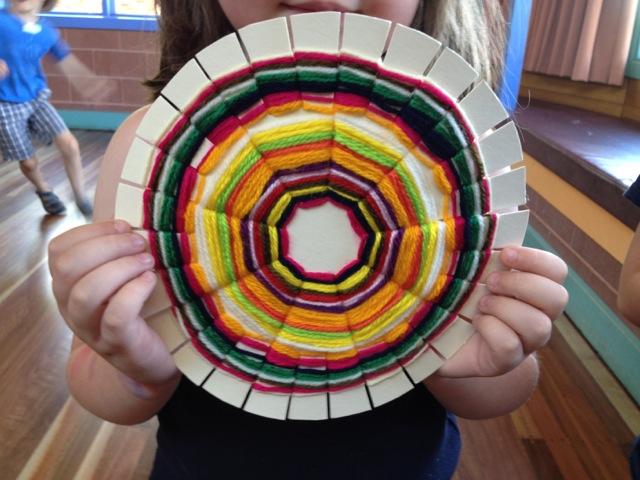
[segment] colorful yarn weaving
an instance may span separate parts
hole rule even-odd
[[[477,139],[455,99],[426,79],[386,69],[384,64],[345,53],[292,51],[291,55],[262,60],[213,79],[178,113],[158,140],[144,188],[142,228],[148,231],[149,243],[187,343],[208,363],[221,387],[211,387],[214,394],[249,411],[247,396],[264,394],[300,398],[332,395],[350,391],[363,392],[388,378],[395,378],[406,371],[455,320],[489,259],[497,217],[491,210],[491,194]],[[371,401],[376,406],[407,390],[402,386],[397,394]],[[422,379],[408,373],[412,383]]]

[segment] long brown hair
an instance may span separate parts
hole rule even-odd
[[[144,83],[152,90],[154,99],[162,89],[181,67],[201,50],[234,30],[217,0],[156,0],[156,6],[162,13],[158,20],[160,29],[161,52],[159,70],[155,77]]]
[[[502,72],[505,44],[505,22],[500,0],[422,0],[412,26],[440,40],[447,46],[459,52],[481,75],[486,80],[495,87],[499,82]],[[234,30],[219,4],[217,0],[156,0],[156,5],[162,13],[159,19],[161,46],[161,56],[159,70],[155,77],[144,83],[152,90],[154,98],[185,63],[201,50]]]

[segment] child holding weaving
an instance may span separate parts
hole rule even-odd
[[[479,419],[507,414],[525,402],[535,387],[539,373],[535,352],[549,340],[552,320],[563,310],[568,295],[561,285],[567,270],[563,260],[545,252],[522,247],[504,248],[500,258],[512,271],[491,274],[487,282],[491,292],[480,304],[480,313],[472,322],[478,331],[437,373],[394,402],[360,415],[322,422],[280,422],[255,416],[222,403],[181,376],[163,343],[138,315],[156,282],[152,257],[145,252],[145,243],[125,222],[108,220],[114,213],[101,205],[111,204],[121,166],[145,110],[134,113],[116,133],[106,155],[97,195],[96,218],[103,221],[67,232],[51,242],[50,255],[54,291],[61,313],[75,334],[67,371],[70,390],[77,400],[95,414],[114,423],[133,424],[159,415],[158,448],[152,478],[252,478],[265,475],[284,478],[450,479],[460,456],[460,435],[453,415]],[[300,0],[161,0],[162,55],[159,74],[149,82],[155,96],[190,57],[222,36],[252,22],[295,13],[328,9],[361,13],[420,28],[463,54],[493,85],[498,81],[503,48],[499,1],[425,0],[341,0],[331,3]]]
[[[51,94],[46,82],[40,63],[43,57],[47,55],[57,61],[65,70],[65,66],[77,69],[80,64],[70,53],[68,46],[61,38],[58,32],[38,17],[42,10],[46,11],[54,7],[56,0],[9,0],[7,10],[0,10],[0,152],[4,161],[17,161],[25,177],[33,184],[46,212],[55,216],[66,212],[66,207],[45,181],[40,170],[32,141],[36,139],[45,144],[54,143],[62,155],[78,208],[86,216],[92,215],[92,206],[85,191],[80,153],[78,142],[48,100]]]

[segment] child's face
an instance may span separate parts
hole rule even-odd
[[[10,0],[9,3],[12,11],[19,14],[34,13],[38,13],[42,8],[44,0]]]
[[[324,1],[302,0],[218,0],[227,17],[233,26],[237,29],[252,23],[280,16],[317,11],[324,11],[331,10],[358,13],[382,18],[405,25],[410,25],[414,18],[419,4],[419,0],[346,0]]]

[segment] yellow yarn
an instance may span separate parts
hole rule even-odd
[[[416,303],[416,297],[405,291],[402,295],[401,299],[381,314],[371,309],[367,315],[359,318],[364,318],[370,321],[368,325],[360,329],[353,332],[353,338],[357,343],[361,342],[365,342],[378,335],[390,324],[397,320],[400,315]],[[390,293],[394,295],[398,293],[398,287],[388,283],[379,293],[384,294]],[[390,289],[393,292],[382,292],[386,289]],[[347,315],[351,316],[354,312],[350,311]]]
[[[250,143],[247,143],[240,152],[231,162],[229,166],[219,177],[212,194],[206,201],[206,207],[208,208],[215,209],[217,201],[224,191],[229,185],[230,183],[239,180],[233,176],[233,172],[237,171],[238,168],[247,162],[247,157],[256,153],[256,149],[254,145]]]
[[[251,181],[246,183],[242,188],[236,188],[237,196],[233,204],[233,211],[230,213],[237,218],[245,218],[251,211],[260,198],[262,193],[265,189],[268,182],[274,173],[263,158],[255,164],[247,175],[250,175]]]
[[[221,285],[228,285],[233,280],[227,273],[224,267],[222,257],[219,253],[219,246],[221,243],[219,239],[219,221],[226,221],[220,214],[214,211],[205,209],[201,215],[205,231],[206,241],[206,246],[209,257],[213,263],[212,267],[215,277]]]
[[[246,130],[241,128],[233,131],[222,143],[215,145],[205,160],[200,168],[200,174],[204,176],[209,175],[214,168],[218,166],[221,160],[228,150],[242,138],[246,134]]]
[[[351,169],[358,172],[359,175],[373,183],[378,183],[388,172],[388,170],[368,160],[358,157],[340,146],[335,145],[331,154],[333,162],[344,168]]]
[[[419,261],[427,270],[429,266],[422,257],[422,233],[419,228],[413,227],[406,230],[402,237],[400,248],[401,255],[398,258],[393,273],[392,280],[400,286],[404,288],[412,288],[407,284],[409,275],[413,270],[412,265]]]
[[[349,328],[348,320],[344,314],[337,314],[326,312],[314,311],[304,308],[293,306],[286,320],[287,324],[293,327],[308,330],[313,330],[325,332],[348,332]]]
[[[324,132],[328,133],[333,132],[333,120],[329,118],[325,119],[312,120],[283,126],[263,132],[256,133],[251,136],[252,143],[258,147],[267,143],[290,139],[292,137],[306,135],[312,135]]]
[[[301,99],[281,105],[270,105],[268,108],[268,112],[273,115],[281,116],[286,115],[291,112],[303,108],[303,102]]]
[[[212,292],[214,289],[209,283],[207,279],[206,274],[203,267],[198,263],[192,261],[188,266],[192,273],[196,278],[198,282],[205,292]]]
[[[412,224],[403,205],[398,198],[396,194],[397,189],[394,186],[389,176],[385,177],[379,181],[377,187],[382,195],[393,208],[394,213],[396,214],[396,218],[400,226],[408,226]]]
[[[231,238],[233,239],[231,244],[232,252],[232,258],[241,260],[233,262],[236,278],[243,278],[247,276],[251,273],[247,268],[247,264],[243,261],[244,257],[244,247],[242,243],[243,238],[241,221],[237,218],[233,217],[228,217],[229,227]]]
[[[329,146],[325,148],[319,148],[315,150],[283,154],[275,156],[269,156],[267,161],[271,169],[275,171],[285,169],[293,169],[312,164],[324,162],[331,160],[331,154],[332,148]]]
[[[336,120],[335,123],[335,132],[342,134],[352,139],[354,139],[366,145],[368,150],[374,150],[389,157],[397,163],[403,159],[402,154],[390,146],[370,137],[359,130],[343,122]]]

